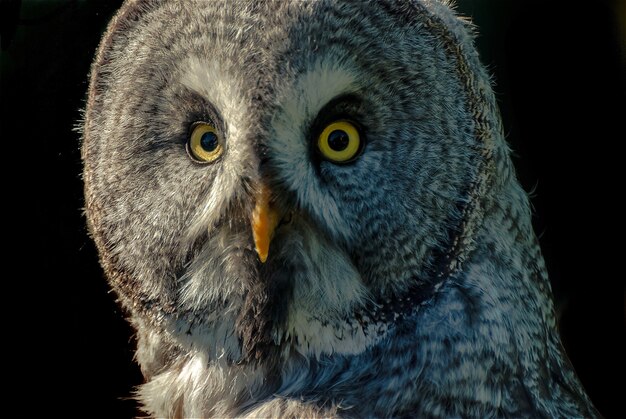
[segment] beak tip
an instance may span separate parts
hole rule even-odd
[[[265,185],[263,185],[256,199],[255,207],[251,215],[252,234],[256,252],[261,263],[265,263],[268,257],[270,244],[272,240],[275,231],[283,215],[274,206],[270,204],[271,190]]]

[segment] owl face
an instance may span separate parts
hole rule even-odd
[[[425,24],[400,18],[411,11],[404,6],[383,3],[285,2],[244,2],[189,1],[137,6],[118,18],[111,43],[102,47],[93,70],[86,120],[83,152],[89,222],[107,274],[123,303],[146,321],[161,325],[178,340],[206,346],[214,357],[224,354],[235,360],[287,342],[306,353],[360,352],[370,340],[353,314],[370,304],[401,297],[409,288],[433,283],[439,271],[442,257],[450,249],[462,222],[462,214],[480,151],[474,139],[475,122],[456,65]]]

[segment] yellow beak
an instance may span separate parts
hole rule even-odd
[[[269,246],[275,230],[280,220],[279,212],[270,205],[271,190],[263,184],[256,198],[256,204],[252,214],[251,221],[255,249],[261,262],[265,263],[269,253]]]

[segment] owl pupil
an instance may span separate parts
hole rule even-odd
[[[349,135],[345,131],[341,130],[335,130],[330,133],[328,137],[328,146],[335,151],[342,151],[348,147],[349,141]]]
[[[208,132],[204,134],[203,134],[200,141],[202,149],[203,149],[208,152],[212,152],[213,151],[217,148],[218,144],[218,140],[216,134],[212,132]]]

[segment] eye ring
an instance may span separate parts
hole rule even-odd
[[[362,142],[359,130],[355,124],[347,120],[337,120],[327,125],[318,137],[317,146],[319,153],[327,160],[336,164],[343,164],[351,162],[358,156],[362,149]]]
[[[200,163],[210,163],[215,161],[223,154],[223,147],[221,139],[215,127],[211,124],[204,122],[195,122],[191,128],[191,133],[186,144],[186,149],[189,156],[193,161]]]

